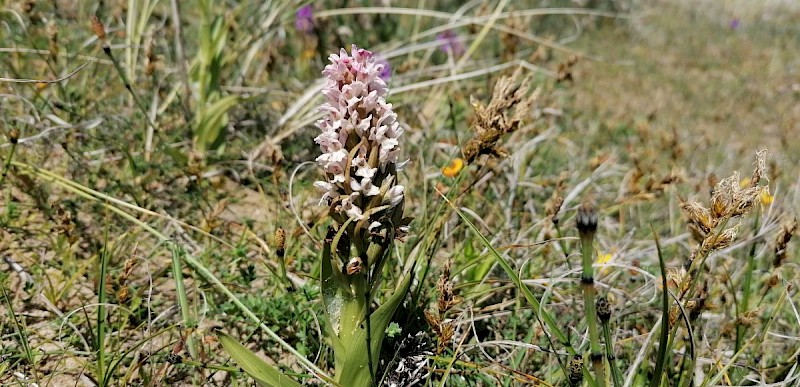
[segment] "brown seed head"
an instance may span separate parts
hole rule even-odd
[[[130,293],[129,295],[129,290],[128,286],[122,286],[116,294],[118,302],[122,303],[126,303],[129,299]]]
[[[681,310],[679,306],[677,304],[671,306],[669,312],[669,327],[673,327],[678,320],[681,314]]]
[[[552,219],[554,223],[557,223],[557,217],[562,205],[564,200],[561,196],[556,194],[556,195],[547,201],[545,211],[546,215]]]
[[[794,217],[786,217],[781,223],[780,229],[776,238],[774,251],[775,253],[773,264],[776,267],[780,266],[786,258],[787,254],[787,246],[795,232],[798,230],[798,220]]]
[[[702,242],[716,225],[716,219],[712,217],[711,212],[700,204],[699,202],[690,201],[682,204],[683,212],[687,218],[688,227],[695,241]]]
[[[274,238],[276,249],[276,253],[279,257],[283,257],[285,250],[286,234],[285,229],[279,228],[275,231]]]
[[[9,140],[11,144],[15,144],[18,143],[19,137],[20,134],[18,129],[17,128],[13,128],[9,130],[8,135]]]
[[[738,225],[733,227],[732,227],[725,230],[715,239],[711,250],[718,250],[723,249],[729,246],[735,240],[737,233],[738,229]],[[713,239],[713,236],[708,237]]]
[[[106,34],[104,26],[98,17],[96,15],[91,17],[91,26],[93,31],[97,37],[101,40],[105,40],[106,38]]]

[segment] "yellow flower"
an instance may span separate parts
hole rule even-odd
[[[612,259],[612,254],[610,253],[598,253],[598,255],[595,261],[595,265],[603,266],[599,269],[600,274],[605,274],[609,271],[610,267],[605,264],[609,263]]]
[[[456,158],[452,160],[448,166],[442,168],[442,174],[447,177],[453,177],[457,176],[459,172],[463,169],[464,165],[464,161],[460,158]]]
[[[770,194],[769,189],[768,187],[764,187],[759,196],[760,201],[763,206],[769,206],[773,203],[774,199],[774,196]]]

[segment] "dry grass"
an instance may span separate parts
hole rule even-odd
[[[392,293],[391,283],[416,261],[417,280],[395,320],[402,332],[387,341],[384,359],[389,380],[401,383],[427,375],[429,385],[554,385],[588,376],[588,350],[575,213],[580,202],[593,201],[599,214],[593,281],[607,303],[614,361],[628,385],[648,385],[661,353],[668,385],[774,383],[796,383],[799,329],[797,221],[800,198],[800,146],[799,15],[794,2],[723,1],[707,7],[678,0],[635,3],[628,18],[536,15],[532,4],[508,4],[519,12],[494,19],[495,3],[478,4],[459,13],[454,1],[428,4],[439,12],[371,13],[317,8],[316,33],[303,35],[293,29],[296,3],[245,1],[215,7],[229,34],[221,54],[218,93],[240,97],[228,113],[222,152],[205,152],[192,145],[193,118],[200,105],[191,94],[192,65],[198,52],[199,11],[188,5],[159,2],[137,37],[124,1],[98,7],[87,2],[1,1],[0,128],[7,139],[0,147],[3,164],[0,248],[6,270],[0,277],[6,295],[0,301],[0,385],[228,385],[250,382],[216,342],[215,330],[223,329],[302,382],[319,383],[300,360],[274,339],[278,336],[324,372],[333,365],[318,302],[318,254],[329,221],[311,184],[319,173],[305,161],[313,160],[318,76],[327,55],[353,40],[384,55],[393,66],[389,97],[406,127],[406,213],[416,218],[406,242],[396,247],[381,294]],[[469,61],[438,50],[436,35],[449,28],[463,37]],[[544,307],[535,311],[494,256],[507,262]],[[108,57],[89,20],[97,13],[112,55]],[[665,322],[661,296],[666,289],[675,295]],[[671,327],[668,351],[659,336],[663,326]],[[125,87],[121,74],[126,73],[143,110]],[[735,171],[758,171],[745,182]],[[450,161],[459,156],[468,161],[457,168]],[[669,270],[661,274],[659,254]],[[174,28],[176,11],[183,31]],[[416,1],[391,5],[413,7]]]

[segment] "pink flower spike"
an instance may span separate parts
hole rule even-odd
[[[352,45],[349,53],[343,49],[329,57],[330,62],[322,72],[324,79],[322,94],[326,99],[319,109],[323,116],[316,124],[321,132],[315,139],[322,153],[316,160],[325,173],[325,180],[314,184],[324,192],[321,203],[328,203],[337,220],[350,219],[358,221],[369,218],[366,224],[374,227],[402,218],[403,186],[396,184],[397,179],[396,172],[403,166],[397,164],[400,147],[399,138],[403,133],[392,106],[384,100],[388,90],[384,79],[388,64],[377,61],[372,52]],[[388,203],[388,208],[375,209]]]

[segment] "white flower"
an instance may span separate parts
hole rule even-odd
[[[383,203],[389,203],[390,207],[394,207],[398,205],[402,201],[404,197],[404,187],[401,185],[396,185],[388,189],[383,199]]]
[[[355,220],[360,220],[364,219],[362,211],[354,202],[359,196],[359,195],[356,191],[350,195],[344,198],[339,206],[341,211],[349,217]]]

